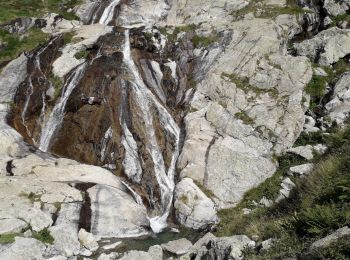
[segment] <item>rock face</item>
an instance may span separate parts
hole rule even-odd
[[[144,235],[143,226],[157,227],[158,232],[164,227],[172,205],[177,169],[179,177],[174,205],[178,221],[189,228],[202,229],[217,223],[216,209],[233,206],[241,200],[245,192],[261,183],[275,172],[277,166],[272,157],[290,148],[302,130],[305,119],[304,114],[308,106],[308,96],[302,91],[313,73],[307,57],[293,57],[287,53],[287,41],[305,28],[302,19],[292,15],[282,14],[271,19],[254,17],[256,12],[232,18],[232,12],[245,11],[250,1],[188,1],[138,1],[131,2],[119,1],[87,1],[73,10],[83,22],[68,21],[51,13],[44,17],[46,23],[42,30],[55,35],[47,43],[32,51],[28,58],[22,57],[5,67],[8,73],[0,79],[11,87],[11,99],[17,89],[9,122],[24,137],[25,141],[43,151],[70,158],[81,162],[105,167],[123,179],[124,184],[108,175],[97,182],[95,178],[103,173],[102,169],[63,162],[61,167],[57,160],[46,160],[28,155],[12,159],[11,174],[18,176],[27,175],[27,171],[37,174],[45,188],[39,199],[47,206],[56,203],[80,203],[75,207],[84,212],[84,204],[91,203],[91,223],[87,226],[94,235],[110,237]],[[82,192],[89,195],[89,203],[83,199],[76,188],[60,182],[56,191],[50,183],[57,181],[97,184]],[[195,180],[213,195],[210,199],[187,177]],[[49,217],[55,214],[48,209],[42,213]],[[70,40],[61,33],[74,33]],[[183,24],[194,24],[189,31]],[[114,208],[123,214],[114,213],[108,214]],[[48,227],[53,224],[46,221],[44,226]],[[116,226],[112,232],[108,225]],[[180,136],[180,124],[184,134]],[[276,5],[274,1],[266,5]],[[131,210],[124,205],[132,205]]]
[[[280,153],[291,146],[301,131],[304,123],[304,112],[307,106],[303,101],[303,88],[310,79],[312,72],[309,62],[304,58],[285,55],[275,22],[268,20],[252,18],[246,18],[245,20],[232,23],[232,39],[225,48],[225,52],[219,55],[209,71],[198,85],[190,106],[195,112],[188,114],[185,119],[186,129],[186,140],[178,163],[182,177],[190,177],[200,182],[215,194],[215,203],[221,207],[233,205],[238,202],[246,191],[260,183],[275,172],[276,166],[272,159],[272,153]],[[293,22],[287,20],[285,25],[287,30],[288,24]]]
[[[350,53],[350,30],[346,29],[342,29],[335,27],[331,28],[321,32],[314,37],[310,39],[294,45],[295,48],[299,56],[300,55],[306,56],[321,65],[326,66],[332,64],[336,62],[341,58],[345,57],[346,55]]]
[[[27,227],[27,223],[19,219],[1,219],[0,222],[0,235],[7,234],[16,233],[20,232]]]
[[[44,244],[37,240],[32,238],[26,238],[16,237],[15,241],[11,246],[0,252],[0,258],[3,259],[13,260],[18,259],[41,259],[44,257],[42,257],[46,248]]]
[[[183,1],[149,0],[119,1],[84,0],[82,4],[73,9],[81,21],[69,21],[55,14],[47,14],[43,19],[42,31],[52,35],[49,41],[3,66],[0,79],[0,234],[19,232],[30,227],[25,241],[21,238],[0,253],[9,258],[16,254],[21,255],[21,245],[27,242],[32,245],[31,254],[50,256],[76,257],[91,256],[98,248],[97,239],[135,237],[149,234],[150,228],[155,232],[163,231],[173,208],[177,222],[184,226],[198,230],[207,229],[218,223],[217,210],[237,205],[245,193],[273,175],[278,166],[275,157],[289,151],[312,161],[315,150],[323,153],[324,147],[292,147],[302,130],[313,132],[321,129],[320,123],[304,113],[313,114],[309,109],[310,97],[304,90],[313,74],[327,77],[324,69],[312,69],[310,60],[320,65],[331,65],[350,54],[350,30],[334,27],[311,8],[297,15],[286,13],[288,4],[281,0],[252,1],[204,0]],[[168,251],[179,255],[186,254],[180,259],[241,259],[243,248],[255,245],[249,238],[243,235],[221,238],[209,234],[192,246],[185,239],[162,245]],[[349,114],[349,74],[345,73],[328,95],[332,99],[326,106],[325,115],[342,125]],[[322,11],[331,17],[348,13],[348,1],[325,0]],[[150,247],[148,252],[130,251],[120,256],[124,259],[163,259],[162,247]],[[48,247],[30,238],[32,231],[38,232],[43,230],[49,231],[55,241]],[[288,178],[283,178],[278,201],[288,197],[294,183]],[[290,168],[291,172],[301,175],[311,170],[312,164]],[[29,17],[20,27],[29,28],[35,20]],[[267,207],[272,205],[272,201],[262,198],[259,203]],[[99,259],[117,258],[116,254],[102,254]],[[291,51],[290,42],[296,35],[298,39]],[[302,4],[312,7],[315,3]],[[318,33],[319,28],[328,28]]]
[[[193,229],[203,229],[218,222],[218,218],[216,215],[216,211],[215,206],[212,200],[207,197],[196,185],[193,180],[188,178],[184,178],[176,185],[175,192],[174,202],[175,213],[177,218],[181,224]]]

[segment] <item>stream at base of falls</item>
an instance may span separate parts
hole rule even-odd
[[[121,239],[111,238],[107,239],[103,239],[99,242],[100,248],[95,252],[93,256],[97,256],[103,253],[112,253],[110,252],[124,253],[131,250],[147,251],[151,246],[164,244],[177,239],[185,238],[194,243],[203,236],[205,232],[199,232],[194,230],[186,229],[182,228],[178,230],[180,232],[175,232],[168,228],[162,232],[151,236],[134,238]],[[107,250],[103,249],[104,246],[113,244],[118,242],[122,242],[113,249]]]

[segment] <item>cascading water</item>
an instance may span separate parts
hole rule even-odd
[[[29,90],[26,95],[26,100],[21,114],[22,122],[22,123],[26,129],[26,132],[29,137],[31,137],[34,144],[36,143],[34,139],[32,137],[28,127],[26,123],[26,115],[29,104],[31,97],[33,94],[34,90],[32,78],[33,77],[33,73],[28,77]],[[35,56],[34,61],[34,67],[36,71],[40,73],[40,77],[41,77],[46,80],[46,77],[41,68],[40,56],[45,52],[48,47],[52,45],[52,44],[57,38],[58,37],[53,37],[50,42],[39,51],[38,52]]]
[[[123,105],[126,101],[126,85],[124,81],[122,81],[122,97],[120,117],[120,124],[122,127],[123,133],[122,140],[122,144],[125,150],[125,154],[123,162],[124,171],[128,178],[137,183],[140,183],[142,176],[142,168],[140,163],[140,159],[138,153],[138,149],[137,144],[125,121],[124,109]]]
[[[79,65],[72,74],[67,81],[66,86],[65,86],[59,101],[54,107],[49,117],[44,124],[41,133],[39,144],[39,149],[45,152],[48,150],[51,140],[55,132],[63,120],[65,107],[70,95],[80,81],[84,73],[86,67],[86,63],[82,63],[84,64]]]
[[[113,0],[105,9],[99,21],[100,24],[108,25],[112,20],[114,15],[114,10],[116,6],[120,3],[120,0]]]
[[[176,161],[179,154],[179,149],[178,145],[179,141],[179,129],[174,120],[165,108],[160,103],[152,93],[145,85],[131,56],[129,33],[129,30],[125,30],[125,41],[123,49],[124,58],[124,62],[129,70],[133,77],[133,82],[131,82],[132,89],[134,93],[143,116],[148,140],[146,147],[152,158],[154,165],[154,170],[158,184],[160,188],[162,209],[163,209],[162,215],[150,218],[150,223],[152,230],[156,233],[161,232],[167,225],[167,220],[171,207],[173,196],[173,191],[175,186],[174,182],[175,166]],[[175,147],[173,153],[171,163],[167,172],[166,170],[165,163],[156,138],[155,130],[153,124],[153,116],[150,109],[154,105],[158,111],[162,124],[168,132],[174,136],[175,140]]]

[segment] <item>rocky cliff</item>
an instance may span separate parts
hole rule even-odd
[[[349,115],[349,62],[350,46],[349,3],[345,1],[309,1],[197,0],[193,1],[165,0],[86,0],[69,2],[56,6],[37,6],[37,12],[26,14],[32,18],[1,19],[0,32],[0,109],[1,113],[0,160],[0,236],[17,237],[0,248],[0,258],[11,259],[18,255],[24,259],[58,257],[67,258],[89,256],[101,259],[161,259],[173,254],[186,259],[241,259],[243,248],[254,248],[256,243],[245,235],[219,238],[209,233],[193,245],[187,240],[152,247],[146,252],[132,251],[120,254],[106,244],[124,238],[145,237],[163,232],[174,226],[196,230],[196,241],[203,231],[215,230],[220,221],[217,212],[241,205],[248,191],[261,185],[281,172],[281,158],[288,152],[310,160],[324,153],[327,147],[317,143],[307,146],[292,148],[299,136],[345,126]],[[295,187],[294,182],[282,175],[279,197],[262,200],[265,206],[282,201]],[[312,171],[313,165],[309,163],[290,170],[296,175]]]

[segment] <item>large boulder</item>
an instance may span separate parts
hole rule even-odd
[[[9,219],[0,219],[0,235],[13,233],[17,233],[22,231],[22,230],[28,226],[28,224],[27,223],[20,219],[11,218]]]
[[[350,228],[346,226],[341,228],[340,228],[325,237],[318,240],[313,243],[312,244],[310,248],[311,249],[315,250],[316,249],[329,246],[331,244],[341,238],[346,236],[350,236]]]
[[[158,245],[156,245],[149,248],[148,252],[138,251],[133,250],[125,253],[123,257],[120,258],[120,260],[136,260],[140,259],[145,260],[162,260],[163,258],[163,253],[162,248]]]
[[[178,255],[182,255],[187,253],[191,247],[192,245],[192,243],[188,240],[184,238],[176,240],[174,240],[167,243],[161,245],[163,249],[171,253]]]
[[[350,72],[345,72],[341,77],[334,87],[334,91],[330,102],[327,103],[325,107],[332,122],[334,121],[335,122],[339,125],[343,125],[345,120],[350,116]]]
[[[212,233],[208,233],[195,243],[190,249],[188,253],[180,258],[180,260],[186,260],[193,259],[197,260],[204,259],[230,259],[239,260],[243,258],[243,253],[242,251],[246,248],[251,247],[251,248],[255,247],[255,242],[251,240],[245,235],[237,235],[230,237],[215,237]]]
[[[330,65],[336,62],[350,53],[350,29],[342,29],[335,27],[333,27],[326,30],[322,31],[312,38],[299,43],[294,44],[294,48],[296,49],[298,55],[306,56],[321,65],[326,66]]]
[[[203,229],[218,222],[218,218],[216,214],[216,209],[214,204],[212,200],[205,195],[190,178],[184,178],[176,185],[174,203],[175,213],[178,221],[183,225],[193,229]]]
[[[99,246],[94,235],[88,232],[84,229],[80,229],[78,235],[79,240],[82,245],[86,248],[91,251],[95,251],[97,250]]]
[[[133,237],[147,234],[148,233],[143,227],[149,226],[146,209],[144,205],[137,204],[133,197],[122,190],[114,188],[108,185],[96,185],[89,189],[88,192],[91,202],[91,209],[92,213],[91,220],[91,230],[94,235],[105,237]]]

